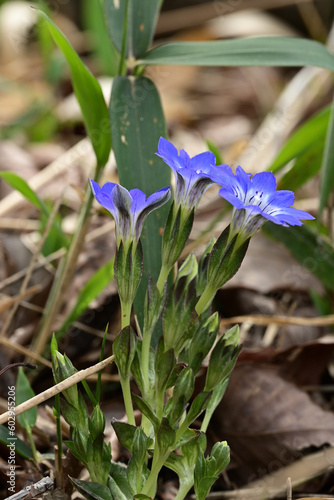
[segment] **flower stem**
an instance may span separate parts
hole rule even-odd
[[[156,490],[157,484],[158,475],[169,453],[159,456],[159,452],[157,447],[154,452],[152,466],[150,474],[141,492],[141,493],[150,497],[154,498]]]
[[[130,378],[128,377],[126,378],[120,378],[121,387],[122,389],[123,397],[126,413],[128,419],[128,423],[135,426],[136,425],[135,420],[133,407],[131,395],[130,384]]]
[[[213,299],[216,292],[216,291],[210,288],[211,287],[206,287],[204,291],[196,305],[195,309],[199,317],[208,307],[209,307]]]
[[[165,267],[167,266],[162,265],[160,273],[158,279],[157,283],[157,287],[160,293],[161,294],[164,288],[164,286],[167,280],[170,270],[170,268]]]
[[[190,481],[188,480],[181,483],[180,481],[180,484],[178,492],[174,499],[175,500],[183,500],[186,496],[190,489],[193,485],[194,480]]]
[[[150,349],[152,333],[148,331],[147,332],[143,332],[143,336],[141,354],[141,367],[143,378],[144,387],[144,391],[145,397],[148,393],[149,389],[149,371],[150,353]]]

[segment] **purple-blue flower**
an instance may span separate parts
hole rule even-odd
[[[101,188],[94,180],[90,180],[91,188],[94,195],[99,204],[101,205],[111,213],[115,221],[116,229],[117,246],[118,248],[122,240],[124,246],[128,247],[133,240],[137,244],[141,234],[144,221],[147,215],[167,202],[170,197],[170,186],[159,190],[148,197],[139,189],[133,189],[129,191],[120,185],[112,182],[107,182]]]
[[[286,190],[276,190],[276,179],[272,172],[263,172],[250,176],[239,166],[234,175],[230,167],[224,166],[223,177],[214,176],[215,181],[222,186],[218,194],[231,203],[234,207],[231,226],[230,239],[234,237],[238,233],[240,236],[239,240],[244,241],[253,235],[262,224],[268,220],[283,226],[289,226],[302,225],[301,220],[310,220],[315,218],[307,212],[292,207],[294,200],[294,192]]]
[[[215,166],[215,157],[213,153],[209,152],[204,152],[191,158],[186,151],[181,150],[179,154],[174,145],[167,140],[161,137],[159,141],[158,148],[156,155],[163,159],[168,166],[174,171],[176,183],[175,185],[174,200],[177,209],[181,205],[188,208],[189,211],[196,207],[204,193],[214,182],[211,178],[211,173],[217,169]]]

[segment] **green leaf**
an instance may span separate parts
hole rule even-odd
[[[119,63],[119,54],[112,42],[109,35],[106,23],[106,18],[103,7],[102,2],[99,0],[94,1],[90,0],[85,0],[83,3],[83,15],[84,27],[88,29],[88,35],[92,42],[93,50],[96,55],[103,74],[114,76],[117,74]]]
[[[213,66],[320,66],[334,71],[334,57],[325,46],[318,42],[300,38],[276,37],[256,37],[248,38],[218,41],[196,42],[174,42],[161,45],[151,50],[137,62],[147,65],[190,65]]]
[[[128,0],[128,13],[126,41],[126,56],[136,58],[144,54],[149,46],[152,40],[159,11],[160,0]],[[120,53],[122,49],[123,33],[123,28],[125,24],[126,6],[127,2],[123,0],[119,2],[112,0],[105,0],[105,7],[106,15],[110,36]]]
[[[125,379],[129,377],[132,363],[135,356],[137,339],[136,335],[130,326],[126,326],[126,327],[122,329],[118,336],[116,338],[113,344],[113,352],[115,356],[115,362],[118,368],[119,373],[121,378]]]
[[[67,39],[50,18],[42,11],[37,8],[37,12],[48,22],[48,27],[55,42],[63,53],[70,67],[71,75],[74,91],[80,106],[87,131],[93,147],[97,160],[98,166],[103,167],[108,159],[111,148],[110,126],[107,107],[99,83],[81,60]]]
[[[308,226],[304,225],[300,227],[291,227],[287,228],[268,222],[263,228],[264,233],[284,244],[301,265],[318,278],[324,286],[331,290],[334,290],[334,281],[332,277],[334,276],[334,248],[329,244],[318,234]],[[286,284],[290,284],[294,286],[300,286],[303,277],[297,265],[288,272],[286,279]]]
[[[34,191],[30,187],[24,179],[18,175],[12,172],[2,171],[4,172],[0,172],[0,178],[3,178],[11,187],[19,192],[30,202],[36,207],[47,215],[49,216],[49,212],[46,206]]]
[[[112,421],[112,426],[117,436],[118,440],[122,446],[131,452],[134,438],[137,427],[134,426],[128,423],[119,421]]]
[[[166,127],[159,95],[153,82],[147,78],[141,77],[118,77],[114,79],[110,105],[110,116],[113,144],[118,170],[121,185],[128,189],[139,188],[148,196],[160,189],[170,185],[171,173],[169,167],[162,162],[155,154],[160,136],[166,137]],[[168,209],[168,203],[159,209],[150,214],[145,222],[141,239],[143,247],[144,263],[143,277],[135,301],[135,311],[141,324],[148,279],[150,274],[156,282],[161,266],[161,228],[164,227]]]
[[[159,420],[158,419],[152,409],[149,405],[144,399],[139,396],[135,394],[133,394],[133,399],[136,405],[143,414],[149,419],[153,426],[156,433],[158,431],[160,424]]]
[[[14,431],[9,432],[8,428],[3,425],[0,425],[0,442],[6,446],[11,444],[11,442],[15,442],[15,453],[17,453],[24,458],[30,460],[33,456],[32,451],[30,447],[18,437],[14,434],[11,433]]]
[[[301,156],[308,151],[311,146],[315,143],[323,142],[326,135],[326,131],[328,127],[330,112],[330,106],[327,106],[314,115],[309,120],[299,127],[287,141],[274,161],[270,166],[268,170],[276,172],[292,160]]]
[[[321,214],[329,199],[330,194],[333,192],[334,184],[334,136],[333,138],[334,130],[334,98],[331,107],[331,111],[328,129],[326,138],[325,149],[322,163],[321,174],[320,198],[319,215],[320,219]]]
[[[113,279],[114,269],[114,258],[113,258],[105,264],[94,273],[92,277],[88,280],[78,294],[76,302],[72,310],[65,320],[57,335],[60,335],[65,332],[72,323],[86,310],[89,305],[104,289],[111,281]]]
[[[112,493],[114,500],[133,500],[133,494],[127,478],[127,468],[122,464],[111,461],[111,468],[108,485]]]
[[[75,479],[69,476],[71,481],[75,487],[86,499],[91,500],[113,500],[113,497],[111,493],[109,488],[105,485],[94,482],[86,481]]]
[[[19,367],[17,380],[16,393],[16,404],[18,405],[30,399],[35,396],[35,394],[31,387],[29,382],[24,372],[22,367]],[[37,418],[37,406],[32,408],[17,416],[17,420],[23,428],[27,429],[27,427],[31,428],[35,425]]]

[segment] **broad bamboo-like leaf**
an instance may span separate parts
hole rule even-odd
[[[139,188],[148,196],[160,189],[170,185],[170,170],[155,154],[160,136],[166,137],[166,126],[159,95],[153,82],[146,77],[117,77],[114,81],[111,97],[110,108],[110,116],[113,145],[119,174],[120,184],[128,189]],[[164,205],[163,207],[149,215],[145,222],[141,239],[143,247],[144,263],[144,272],[135,302],[135,309],[141,322],[140,314],[143,310],[144,300],[149,274],[157,281],[161,265],[161,232],[166,220],[168,205]]]
[[[81,60],[65,36],[48,16],[41,10],[36,11],[47,20],[48,27],[55,42],[63,53],[70,67],[71,74],[74,91],[80,106],[89,137],[91,141],[97,160],[98,166],[104,166],[108,159],[111,147],[111,142],[110,127],[107,107],[99,83]]]
[[[125,25],[127,29],[126,38],[126,57],[138,57],[144,55],[152,40],[159,11],[160,0],[125,0],[119,1],[109,0],[105,0],[105,8],[108,28],[111,37],[117,49],[121,52],[123,40],[123,29]]]
[[[326,141],[321,170],[320,202],[319,211],[319,217],[322,212],[328,201],[330,195],[333,191],[334,187],[334,122],[334,99],[333,99],[331,108],[331,112],[326,137]]]
[[[334,57],[325,46],[318,42],[301,38],[275,37],[255,37],[230,40],[198,42],[174,42],[161,45],[151,50],[137,62],[147,65],[190,65],[213,66],[317,66],[326,68],[334,71]]]
[[[287,228],[269,222],[264,225],[264,232],[278,241],[284,244],[301,265],[307,269],[319,279],[325,287],[334,291],[334,283],[333,279],[334,273],[334,249],[318,234],[311,229],[306,225],[299,227],[293,227]],[[291,283],[298,284],[301,279],[298,269],[295,272],[292,268],[289,278]]]

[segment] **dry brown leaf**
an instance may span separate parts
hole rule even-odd
[[[272,366],[245,364],[237,367],[232,374],[230,382],[222,403],[216,412],[213,423],[214,427],[220,429],[222,439],[226,439],[234,453],[242,462],[261,475],[291,463],[300,456],[301,450],[311,447],[320,447],[326,444],[334,444],[334,414],[323,410],[311,401],[308,395],[291,383],[283,379]]]

